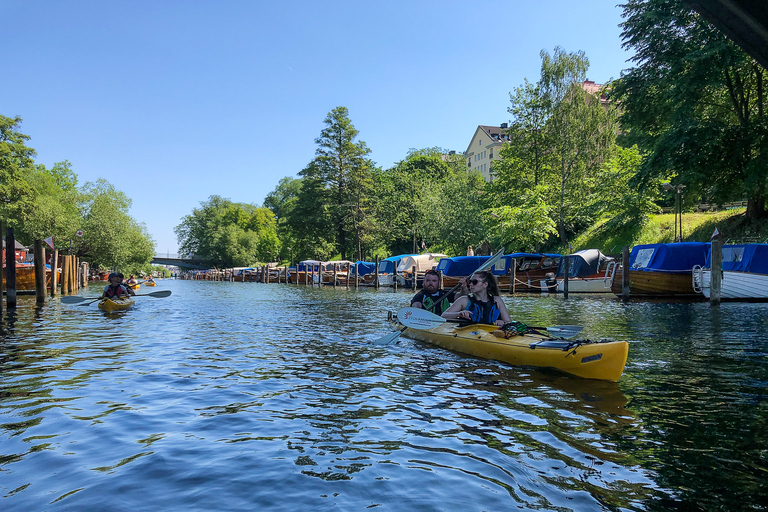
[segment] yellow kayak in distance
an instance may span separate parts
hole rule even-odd
[[[140,288],[140,284],[136,283],[138,284],[132,284],[126,285],[129,287],[134,290],[138,290]]]
[[[511,335],[508,339],[495,325],[475,324],[465,325],[447,322],[428,329],[418,329],[404,326],[390,312],[390,320],[397,329],[405,329],[402,335],[412,339],[426,342],[450,350],[482,358],[495,360],[518,366],[529,366],[545,368],[553,368],[566,373],[584,378],[617,382],[623,372],[628,355],[628,343],[624,341],[599,341],[560,339],[536,332],[530,332],[520,335]]]
[[[106,312],[111,313],[118,311],[125,310],[129,308],[134,305],[134,300],[129,297],[122,297],[115,299],[103,299],[99,302],[98,307],[101,310]]]
[[[145,286],[149,286],[153,287],[157,286],[155,282],[156,281],[146,281],[143,283]]]

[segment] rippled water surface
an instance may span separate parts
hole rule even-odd
[[[498,511],[503,510],[767,510],[768,498],[768,304],[727,304],[715,310],[707,304],[621,303],[609,297],[506,297],[512,316],[532,324],[581,324],[586,337],[629,340],[629,363],[618,385],[467,357],[406,339],[385,348],[372,343],[387,332],[386,311],[406,304],[409,293],[371,290],[350,291],[277,285],[162,280],[154,290],[172,289],[169,298],[140,297],[131,311],[108,316],[92,306],[63,305],[55,298],[38,310],[30,297],[22,297],[15,313],[4,310],[0,348],[0,509],[5,511],[68,510],[398,510]],[[83,295],[99,294],[95,286]]]

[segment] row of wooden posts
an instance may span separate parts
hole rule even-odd
[[[710,285],[710,304],[719,306],[721,299],[722,273],[722,244],[719,238],[712,240],[712,277]],[[622,300],[626,302],[630,299],[629,246],[624,246],[622,250]],[[213,273],[186,275],[185,279],[200,279],[222,281],[237,281],[233,269],[225,269]],[[270,267],[266,266],[256,267],[257,282],[270,283]],[[288,267],[278,268],[276,283],[281,284],[281,276],[284,283],[288,285]],[[512,265],[510,278],[509,291],[510,295],[515,295],[516,271],[515,265]],[[313,270],[304,272],[304,285],[313,285],[316,272],[313,265]],[[566,270],[564,274],[564,285],[563,296],[568,299],[569,291],[569,274]],[[377,257],[375,263],[375,275],[372,286],[379,287],[379,258]],[[418,276],[415,265],[412,269],[413,280],[410,287],[415,290]],[[359,284],[358,265],[355,265],[355,281],[354,286],[357,290]],[[338,265],[334,265],[333,286],[337,286],[337,279]],[[396,267],[393,276],[393,288],[397,290],[397,272]],[[439,273],[439,287],[443,288],[442,273]],[[323,286],[322,278],[318,278],[318,286]],[[569,268],[567,260],[568,256],[564,256],[566,260],[564,268]],[[346,279],[346,289],[350,288],[349,279]],[[241,275],[241,280],[245,282],[245,271]],[[298,278],[296,284],[300,284]]]
[[[54,297],[60,285],[62,294],[75,293],[87,285],[88,263],[82,262],[75,255],[59,255],[57,250],[53,250],[50,290],[47,283],[45,263],[46,259],[46,252],[42,240],[35,240],[33,247],[36,303],[43,304],[48,293]],[[15,256],[15,237],[14,228],[8,227],[5,231],[6,252],[5,271],[5,287],[0,279],[0,295],[6,294],[6,307],[10,309],[17,307],[17,297],[18,293],[16,276],[17,272]],[[61,278],[59,283],[59,277],[58,268],[61,268]],[[2,311],[2,303],[0,299],[0,311]],[[0,233],[3,228],[0,224]]]

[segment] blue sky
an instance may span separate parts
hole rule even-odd
[[[374,161],[385,168],[404,158],[410,148],[440,147],[463,153],[478,124],[497,125],[508,120],[509,93],[526,78],[535,83],[540,71],[540,51],[562,46],[568,51],[584,50],[590,61],[589,79],[602,84],[630,66],[620,41],[621,8],[602,0],[588,3],[558,0],[533,2],[386,1],[288,2],[239,1],[70,1],[0,0],[0,35],[3,45],[0,115],[23,117],[22,129],[37,152],[37,162],[48,166],[69,159],[82,184],[103,177],[134,200],[130,215],[147,226],[160,253],[178,250],[174,227],[212,194],[259,206],[283,176],[294,176],[313,159],[325,115],[337,106],[346,106]]]

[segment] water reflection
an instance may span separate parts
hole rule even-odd
[[[93,307],[66,306],[55,300],[38,309],[29,301],[5,319],[6,333],[0,346],[0,486],[9,510],[144,508],[148,496],[161,497],[154,505],[170,509],[244,509],[375,508],[439,510],[689,510],[718,508],[757,509],[765,502],[766,440],[766,315],[760,305],[725,306],[713,311],[708,304],[625,304],[603,298],[507,297],[512,316],[536,325],[581,324],[587,337],[625,339],[631,343],[628,367],[619,384],[587,380],[472,358],[406,339],[391,347],[376,347],[372,342],[389,330],[384,312],[406,303],[408,293],[352,291],[271,285],[161,281],[158,285],[174,291],[168,299],[138,298],[134,309],[109,316]]]

